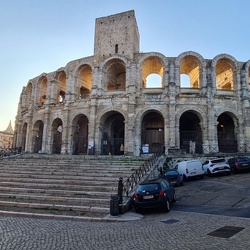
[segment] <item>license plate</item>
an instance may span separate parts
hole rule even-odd
[[[148,196],[144,196],[143,199],[152,199],[153,197],[153,195],[146,195]]]
[[[192,172],[189,174],[194,175],[196,174],[196,172]]]

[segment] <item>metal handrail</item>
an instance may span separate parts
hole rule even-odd
[[[145,175],[154,165],[157,159],[157,157],[155,154],[151,156],[149,160],[140,166],[128,179],[123,182],[123,197],[128,196],[130,192],[134,190],[134,189],[137,185],[142,179]]]

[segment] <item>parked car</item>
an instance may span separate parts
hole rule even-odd
[[[228,163],[230,167],[232,172],[235,173],[242,172],[240,171],[250,170],[250,158],[248,157],[236,157],[228,159]]]
[[[165,180],[161,178],[158,179],[150,180],[141,183],[137,188],[134,194],[134,203],[133,201],[134,207],[136,212],[141,212],[145,209],[152,208],[159,208],[167,212],[170,210],[170,203],[175,201],[175,189]]]
[[[231,169],[229,165],[224,158],[216,158],[218,159],[206,160],[203,164],[203,166],[205,173],[206,174],[210,176],[218,174],[231,174]]]
[[[171,186],[183,186],[183,175],[178,172],[177,170],[173,169],[169,170],[167,170],[167,171],[163,173],[163,178],[169,182]]]
[[[179,173],[183,175],[183,181],[188,180],[192,178],[203,178],[204,176],[204,172],[201,161],[199,160],[189,160],[191,161],[186,161],[178,162],[174,167],[174,169],[178,171]]]

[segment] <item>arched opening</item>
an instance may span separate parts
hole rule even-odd
[[[124,153],[124,134],[125,128],[124,119],[123,115],[118,112],[114,111],[110,111],[103,116],[101,120],[100,133],[102,135],[101,144],[101,154],[108,155],[106,154],[119,155]]]
[[[190,111],[186,111],[181,115],[179,123],[180,137],[180,148],[187,152],[188,153],[202,153],[202,133],[200,123],[201,122],[198,116],[194,112]]]
[[[233,69],[229,60],[224,58],[223,58],[219,60],[218,61],[216,65],[216,79],[217,89],[222,90],[232,90],[234,89],[233,82]]]
[[[141,135],[141,139],[142,147],[141,145],[142,153],[155,153],[159,155],[165,152],[164,147],[165,144],[164,139],[164,119],[162,115],[157,112],[153,111],[151,111],[144,115],[142,122]]]
[[[28,107],[29,107],[30,103],[31,105],[32,95],[32,90],[33,88],[32,83],[29,83],[27,86],[26,91],[25,106]]]
[[[80,69],[78,74],[79,88],[79,98],[81,99],[88,98],[90,95],[92,87],[92,70],[90,66],[88,65],[83,65]]]
[[[66,76],[65,72],[60,72],[57,77],[58,83],[58,87],[57,102],[59,103],[63,103],[65,101],[66,85]]]
[[[164,66],[159,57],[151,57],[147,58],[143,63],[142,68],[142,87],[145,88],[163,88],[163,82]]]
[[[235,127],[234,122],[232,118],[229,114],[225,113],[222,113],[218,118],[217,120],[218,122],[217,128],[218,142],[219,151],[224,153],[228,153],[237,152],[237,142],[235,132]]]
[[[27,123],[24,123],[22,130],[22,134],[21,145],[21,151],[25,152],[26,148],[26,144],[27,130],[27,125],[28,127]]]
[[[151,74],[147,76],[146,81],[146,88],[162,88],[162,77],[158,74]]]
[[[59,154],[61,153],[62,141],[62,137],[63,127],[62,120],[60,118],[56,118],[53,122],[52,125],[52,153],[55,154]]]
[[[40,120],[38,121],[36,121],[35,125],[34,123],[33,134],[33,143],[34,147],[33,149],[34,153],[39,153],[40,150],[42,150],[42,145],[43,133],[43,129],[44,125],[42,121]]]
[[[190,88],[200,88],[200,73],[199,64],[197,63],[197,59],[193,56],[187,56],[182,59],[180,66],[180,73],[181,75],[180,80],[181,78],[180,86],[185,88],[189,87]],[[182,76],[185,75],[186,75],[186,77]]]
[[[37,106],[39,107],[44,105],[46,101],[47,91],[47,79],[46,77],[42,77],[39,81],[38,86],[38,95]]]
[[[73,121],[73,126],[72,130],[73,138],[73,154],[87,154],[88,146],[88,120],[86,116],[84,115],[78,115]]]
[[[126,70],[125,65],[123,61],[118,59],[114,59],[109,62],[107,68],[107,90],[110,91],[124,91],[126,88]]]

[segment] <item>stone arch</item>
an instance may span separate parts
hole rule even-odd
[[[235,58],[227,54],[220,54],[213,59],[211,65],[213,72],[214,78],[213,76],[214,86],[215,88],[221,90],[237,90],[237,74],[239,69],[238,64]]]
[[[106,112],[101,115],[100,120],[99,129],[100,129],[99,133],[101,144],[101,154],[107,155],[108,154],[117,155],[122,154],[124,153],[125,141],[125,118],[123,114],[119,112],[114,110],[109,110],[111,111]]]
[[[76,73],[77,77],[77,83],[78,93],[77,93],[79,98],[81,99],[88,98],[90,95],[92,87],[92,68],[91,66],[87,64],[82,64],[84,65],[79,66]]]
[[[123,60],[122,60],[118,58],[112,58],[106,63],[104,68],[105,74],[104,84],[104,88],[108,91],[125,91],[126,89],[126,66]]]
[[[59,118],[55,118],[57,119],[54,119],[51,126],[52,144],[52,153],[55,154],[61,154],[62,142],[63,124],[62,120]]]
[[[196,109],[185,108],[180,111],[177,117],[176,125],[177,123],[179,127],[179,142],[180,148],[184,151],[188,153],[202,153],[203,149],[202,150],[203,136],[204,138],[203,131],[203,120],[204,114],[203,117],[200,111]]]
[[[87,154],[88,150],[88,138],[89,124],[89,120],[87,116],[83,114],[79,114],[75,116],[72,122],[72,134],[73,150],[72,148],[73,154]]]
[[[202,86],[203,72],[205,68],[205,63],[204,59],[201,55],[197,53],[192,51],[188,51],[181,54],[177,57],[175,61],[175,65],[179,68],[180,80],[180,87],[201,88]],[[186,79],[188,79],[188,81],[183,82],[183,76],[186,76]]]
[[[157,110],[151,109],[148,110],[144,112],[143,112],[140,119],[141,119],[141,148],[142,152],[140,153],[155,153],[159,155],[165,152],[165,144],[164,129],[165,125],[164,118],[163,114]]]
[[[165,65],[163,58],[157,53],[149,53],[151,54],[147,54],[147,56],[143,57],[140,62],[141,68],[141,76],[142,88],[163,88],[164,86],[164,75],[166,66]],[[160,81],[154,82],[155,81],[157,76],[159,76]],[[151,80],[149,82],[149,76],[153,76]]]
[[[42,120],[37,120],[34,124],[32,133],[33,135],[32,134],[33,148],[33,152],[35,153],[39,153],[40,150],[42,150],[43,136],[43,134],[44,124]]]
[[[47,97],[47,91],[48,81],[46,76],[42,76],[38,79],[37,86],[37,98],[36,103],[38,107],[43,106],[45,104]]]
[[[27,107],[27,109],[32,102],[33,90],[33,83],[31,82],[30,81],[27,85],[25,93],[25,107]]]
[[[232,153],[237,152],[237,147],[238,149],[237,142],[237,135],[238,121],[237,117],[233,113],[229,111],[226,111],[217,116],[217,127],[218,147],[220,152],[227,153]]]
[[[57,103],[63,103],[65,101],[66,89],[66,72],[61,70],[57,72],[56,75],[55,79],[57,80],[57,92],[56,90],[57,96]]]
[[[244,68],[246,72],[246,81],[249,91],[250,89],[250,61],[249,59],[246,63]]]

